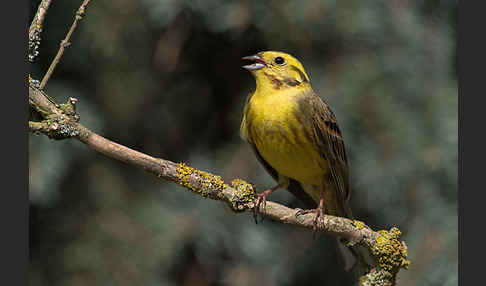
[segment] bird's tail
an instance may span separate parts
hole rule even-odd
[[[354,268],[354,267],[358,262],[358,257],[356,253],[351,249],[347,246],[345,244],[341,239],[343,239],[340,237],[336,237],[336,244],[337,248],[338,256],[342,263],[344,267],[345,271],[349,271]]]
[[[359,257],[351,248],[345,245],[345,243],[341,237],[336,237],[336,244],[338,256],[344,267],[345,271],[349,271],[354,268],[355,265],[357,265]],[[341,206],[341,215],[349,219],[353,219],[352,211],[346,201]]]
[[[374,257],[370,251],[370,250],[365,247],[359,245],[351,246],[347,246],[343,238],[337,236],[337,247],[338,255],[344,267],[345,271],[349,271],[353,269],[357,269],[358,274],[364,271],[368,268],[372,266],[376,263]],[[351,219],[353,219],[352,212],[347,202],[342,203],[342,211],[341,216]]]
[[[353,269],[358,269],[358,273],[362,272],[363,267],[366,268],[375,264],[373,256],[367,248],[358,245],[352,246],[347,246],[341,237],[336,237],[338,258],[343,263],[345,271],[349,271]],[[289,191],[301,200],[306,208],[315,208],[318,202],[309,196],[310,193],[314,193],[316,186],[302,184],[291,179],[288,189]],[[335,196],[331,198],[331,202],[326,202],[332,206],[333,206],[332,200],[334,200],[334,208],[330,208],[335,211],[330,213],[332,215],[353,219],[353,215],[347,199],[343,198],[340,200]]]
[[[347,246],[341,237],[337,237],[337,244],[338,256],[344,267],[345,271],[350,271],[352,270],[360,276],[367,271],[372,267],[376,266],[376,262],[374,257],[369,249],[361,245]]]

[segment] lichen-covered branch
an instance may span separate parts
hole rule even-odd
[[[38,50],[40,43],[40,39],[41,41],[40,35],[42,31],[42,27],[44,19],[50,4],[52,0],[42,0],[38,7],[37,11],[31,23],[29,30],[29,46],[28,61],[33,62],[35,58],[38,54]]]
[[[42,0],[38,7],[37,11],[31,23],[29,30],[29,37],[33,35],[35,32],[36,27],[41,27],[50,4],[52,0]]]
[[[235,179],[229,184],[225,183],[220,176],[193,168],[183,163],[176,163],[166,160],[150,156],[104,138],[78,123],[79,117],[75,111],[76,99],[70,98],[66,104],[55,104],[40,90],[31,86],[29,90],[29,102],[45,119],[41,122],[29,122],[29,129],[33,132],[42,133],[54,139],[74,138],[82,142],[94,150],[114,159],[139,167],[164,179],[174,182],[203,197],[224,202],[235,212],[251,210],[255,207],[255,187],[240,179]],[[401,268],[408,268],[407,251],[405,243],[399,240],[401,233],[395,226],[390,231],[382,230],[375,232],[361,221],[332,216],[324,215],[319,222],[318,230],[347,239],[349,247],[357,248],[365,248],[373,255],[376,262],[372,266],[362,261],[367,267],[359,281],[360,285],[394,285],[396,275]],[[267,202],[265,210],[259,208],[259,212],[272,220],[312,229],[313,225],[313,218],[312,214],[302,215],[297,215],[298,210],[289,208],[273,202]]]

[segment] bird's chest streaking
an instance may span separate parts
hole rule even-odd
[[[281,174],[305,184],[321,185],[325,174],[327,173],[327,164],[323,158],[314,147],[311,131],[305,129],[306,124],[302,121],[312,120],[306,115],[304,110],[299,110],[299,99],[298,95],[287,94],[283,92],[279,95],[275,96],[261,96],[255,95],[250,99],[247,119],[251,120],[247,126],[253,142],[261,155],[271,166]]]

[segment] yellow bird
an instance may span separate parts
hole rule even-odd
[[[296,58],[283,52],[265,51],[252,56],[242,57],[254,63],[242,67],[251,72],[256,81],[256,91],[247,97],[241,127],[241,135],[251,146],[258,159],[275,180],[277,184],[258,195],[255,211],[262,205],[264,211],[267,195],[280,188],[286,188],[309,208],[302,213],[315,213],[314,226],[323,212],[332,215],[351,218],[352,214],[348,204],[350,195],[347,160],[343,138],[335,117],[329,106],[313,91],[309,78],[302,65]],[[339,245],[347,270],[356,262],[351,251],[345,245]]]

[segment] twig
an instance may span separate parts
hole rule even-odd
[[[255,191],[253,186],[240,179],[234,179],[229,186],[218,176],[190,167],[183,163],[176,163],[147,155],[109,140],[93,132],[77,122],[77,118],[70,113],[75,108],[63,108],[63,104],[58,106],[47,99],[43,92],[33,87],[29,87],[29,103],[45,117],[54,116],[57,124],[68,126],[68,129],[77,131],[71,137],[79,140],[94,150],[114,159],[139,167],[162,178],[176,183],[204,197],[225,202],[236,212],[250,210],[255,207]],[[393,228],[389,231],[383,230],[376,232],[362,222],[334,216],[324,215],[318,225],[318,230],[347,239],[349,246],[359,248],[365,247],[375,257],[377,264],[367,268],[360,278],[360,285],[394,285],[396,275],[401,268],[407,268],[410,263],[407,259],[407,251],[405,243],[399,240],[401,233],[397,228]],[[267,202],[265,210],[260,208],[259,212],[273,220],[311,229],[313,225],[313,215],[296,216],[297,210],[272,202]],[[57,130],[50,130],[51,133],[45,132],[43,128],[37,128],[29,123],[30,130],[44,133],[50,137],[58,139],[54,134]],[[68,104],[75,101],[71,98]],[[360,264],[369,265],[365,261]],[[65,138],[60,134],[60,138]]]
[[[47,83],[55,68],[59,62],[64,52],[65,48],[70,45],[70,39],[72,34],[76,28],[79,22],[83,17],[87,6],[92,0],[84,0],[79,8],[76,13],[74,21],[64,39],[60,42],[60,47],[54,59],[49,67],[40,84],[39,89],[43,89]]]
[[[37,11],[31,23],[29,30],[29,38],[32,38],[36,28],[41,28],[46,14],[50,4],[52,0],[42,0],[38,7]]]
[[[28,61],[33,62],[35,58],[38,54],[38,50],[40,43],[40,39],[41,41],[40,35],[42,31],[42,27],[44,19],[50,4],[52,0],[42,0],[38,7],[37,11],[31,23],[29,30],[29,44]]]

